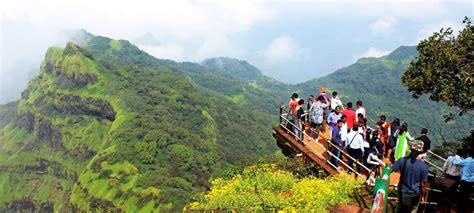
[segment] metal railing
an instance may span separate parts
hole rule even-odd
[[[340,172],[344,170],[340,167],[335,165],[331,162],[331,158],[335,159],[341,164],[345,166],[349,171],[354,173],[358,177],[364,177],[364,175],[360,173],[355,169],[349,166],[345,161],[341,159],[332,152],[331,149],[336,149],[340,152],[341,156],[344,155],[347,159],[351,159],[356,165],[363,169],[369,174],[371,170],[364,165],[358,160],[355,159],[342,149],[338,146],[334,144],[327,138],[323,138],[325,141],[327,146],[325,146],[309,135],[305,132],[304,126],[301,127],[296,125],[287,118],[291,116],[289,110],[285,110],[285,106],[280,106],[280,127],[287,131],[297,139],[301,143],[305,145],[311,152],[325,161],[329,165],[335,169]],[[310,144],[304,138],[325,150],[326,157],[321,154],[312,148]],[[370,178],[373,183],[374,181],[374,177],[365,177],[368,179]],[[292,129],[287,128],[288,123]],[[308,116],[306,112],[304,116]]]
[[[371,170],[358,160],[355,159],[347,153],[347,152],[331,142],[331,140],[327,138],[322,138],[325,140],[326,146],[320,143],[315,139],[306,133],[304,129],[304,123],[301,127],[296,125],[288,119],[291,115],[289,107],[284,105],[280,107],[280,126],[288,132],[292,134],[296,139],[305,145],[310,145],[303,139],[305,138],[309,139],[309,142],[312,142],[318,146],[326,151],[325,156],[324,156],[315,150],[310,146],[307,146],[308,149],[316,155],[326,161],[326,163],[335,169],[339,171],[344,171],[339,166],[337,167],[331,162],[331,158],[337,160],[339,164],[341,164],[347,168],[350,172],[354,172],[358,176],[364,176],[355,169],[351,167],[343,160],[340,158],[343,156],[347,159],[351,159],[354,163],[362,169],[368,174],[371,175]],[[446,159],[434,153],[430,150],[428,150],[428,157],[436,159],[433,161],[445,162]],[[440,171],[443,171],[442,167],[438,166],[433,162],[425,158],[425,162],[434,168]],[[333,150],[336,149],[340,152],[340,157],[336,156],[331,150]],[[367,128],[373,131],[375,129],[367,125]],[[287,128],[286,124],[290,124],[292,129]],[[374,177],[367,177],[368,180],[374,180]],[[307,110],[304,117],[309,118]],[[368,121],[376,123],[374,120],[369,118]]]
[[[425,162],[434,168],[442,172],[444,171],[441,166],[436,165],[435,161],[436,162],[441,162],[443,163],[447,160],[446,159],[438,155],[430,150],[428,150],[427,153],[427,158],[423,160],[425,161]],[[369,121],[375,124],[377,123],[376,121],[370,118],[368,118],[368,122]],[[429,160],[429,158],[434,158],[433,160]],[[374,129],[369,127],[367,128],[370,128],[372,130]]]

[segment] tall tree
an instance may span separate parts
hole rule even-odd
[[[471,20],[465,16],[464,22],[465,26],[456,37],[453,33],[452,28],[442,29],[438,32],[433,33],[429,38],[422,41],[417,45],[419,56],[410,65],[402,77],[402,82],[412,93],[416,99],[425,93],[429,94],[429,98],[434,101],[442,101],[446,103],[450,106],[460,108],[456,114],[451,113],[445,117],[450,120],[457,115],[462,116],[464,113],[472,111],[474,103],[474,64],[473,60],[474,48],[474,26],[471,26]]]

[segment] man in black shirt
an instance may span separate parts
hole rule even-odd
[[[417,159],[424,160],[425,160],[427,156],[427,152],[430,148],[431,141],[430,140],[427,135],[428,131],[426,128],[423,128],[421,131],[421,136],[415,139],[423,141],[423,149],[422,153],[418,155]]]

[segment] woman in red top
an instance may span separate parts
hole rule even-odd
[[[386,148],[390,147],[388,143],[389,143],[390,136],[391,130],[390,131],[391,123],[386,120],[386,116],[385,115],[381,115],[380,117],[380,121],[382,128],[383,126],[382,131],[381,140],[384,146],[384,155],[387,154],[386,152],[390,151]]]

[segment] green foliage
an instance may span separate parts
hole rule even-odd
[[[149,164],[153,163],[157,150],[157,146],[156,141],[150,141],[146,142],[142,141],[140,141],[135,144],[135,148],[140,154],[139,156],[142,163]]]
[[[471,20],[467,16],[463,22],[466,26],[454,37],[452,28],[442,29],[418,44],[417,48],[419,55],[416,60],[412,62],[402,77],[403,84],[408,87],[408,90],[412,92],[414,97],[416,98],[425,93],[429,93],[430,100],[437,101],[442,101],[448,104],[448,106],[459,107],[459,115],[461,116],[466,112],[474,108],[474,63],[472,59],[472,54],[474,50],[474,26],[471,26]]]
[[[352,178],[343,174],[327,179],[318,179],[310,176],[300,179],[298,179],[289,172],[278,169],[276,165],[270,164],[254,166],[244,169],[242,173],[236,175],[231,179],[227,179],[218,178],[211,181],[212,186],[209,192],[203,196],[199,195],[195,197],[196,201],[188,205],[185,209],[192,210],[211,210],[213,209],[246,211],[253,210],[309,211],[326,212],[333,205],[340,203],[348,203],[357,186],[361,184],[357,182]]]

